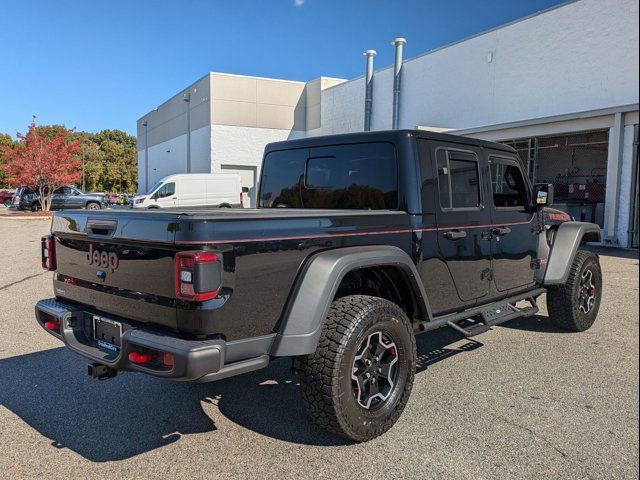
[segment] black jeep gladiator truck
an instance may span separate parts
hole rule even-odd
[[[507,145],[424,131],[399,130],[318,137],[269,144],[265,151],[256,209],[135,211],[66,211],[53,214],[51,234],[42,239],[42,266],[53,273],[54,297],[36,303],[37,323],[89,361],[89,375],[105,380],[120,371],[136,371],[167,379],[209,382],[266,367],[271,359],[290,356],[300,377],[302,395],[312,417],[330,431],[356,441],[367,441],[389,430],[401,413],[411,392],[416,364],[415,334],[447,326],[470,338],[504,321],[538,313],[537,298],[546,293],[550,320],[566,330],[583,331],[592,325],[598,313],[603,285],[598,256],[580,247],[586,242],[600,242],[600,228],[595,224],[575,222],[565,213],[549,208],[553,194],[552,185],[531,185],[515,151]]]

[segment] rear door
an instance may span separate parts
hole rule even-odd
[[[488,158],[492,190],[490,203],[493,243],[493,267],[495,285],[500,292],[532,285],[534,281],[535,266],[534,262],[537,250],[538,236],[533,229],[534,214],[528,207],[530,200],[530,189],[516,156],[502,153],[489,153]]]
[[[483,177],[482,158],[480,150],[474,147],[443,143],[433,143],[433,156],[436,160],[437,176],[437,200],[436,216],[439,248],[454,282],[460,300],[466,303],[474,303],[489,293],[491,274],[491,241],[486,232],[490,223],[490,212],[485,206],[484,200],[486,193],[483,187]]]
[[[240,174],[242,190],[244,193],[244,204],[243,206],[252,208],[256,206],[256,196],[257,174],[257,167],[253,166],[227,165],[222,165],[221,168],[224,173],[235,173]]]

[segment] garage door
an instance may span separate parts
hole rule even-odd
[[[510,140],[502,141],[512,146],[517,150],[534,183],[553,183],[555,192],[554,207],[565,211],[580,221],[593,222],[603,227],[604,223],[604,204],[605,200],[608,147],[608,130],[597,130],[560,135]]]
[[[242,186],[249,189],[248,195],[250,202],[249,206],[245,201],[245,206],[255,207],[256,186],[257,180],[257,167],[236,165],[223,165],[221,166],[223,173],[236,173],[240,174],[242,182]]]

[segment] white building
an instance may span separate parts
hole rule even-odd
[[[399,128],[438,128],[470,136],[506,142],[517,148],[535,181],[555,183],[557,205],[577,218],[600,223],[607,244],[637,247],[638,223],[638,182],[637,151],[639,87],[639,61],[638,0],[576,0],[404,61],[402,73]],[[347,81],[323,77],[308,83],[211,73],[138,120],[139,174],[141,191],[168,173],[240,171],[246,186],[257,183],[263,147],[267,142],[312,135],[342,133],[364,130],[364,77]],[[393,70],[391,66],[375,71],[373,85],[372,130],[391,129]]]

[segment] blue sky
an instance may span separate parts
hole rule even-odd
[[[33,114],[39,124],[62,123],[88,132],[115,127],[135,134],[135,123],[138,118],[209,71],[213,71],[307,81],[322,76],[352,78],[362,74],[364,67],[363,50],[377,49],[376,68],[393,63],[393,51],[390,41],[398,35],[407,38],[406,56],[410,57],[558,4],[562,0],[394,0],[194,0],[172,1],[130,0],[88,1],[0,0],[0,43],[3,53],[0,63],[0,132],[12,134],[25,130]]]

